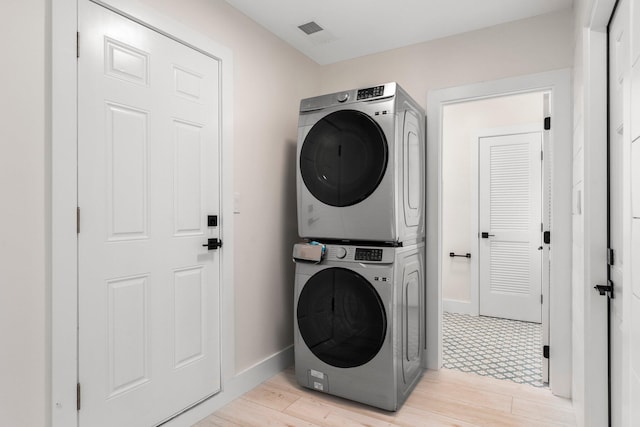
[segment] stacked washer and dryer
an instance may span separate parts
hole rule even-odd
[[[298,231],[301,238],[320,243],[325,250],[315,263],[296,262],[294,306],[294,341],[296,378],[302,386],[388,410],[398,410],[422,375],[421,361],[425,343],[424,229],[425,225],[425,179],[424,112],[396,82],[382,85],[340,92],[302,100],[300,107],[297,154]]]

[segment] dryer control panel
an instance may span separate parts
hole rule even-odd
[[[388,247],[372,247],[341,245],[326,245],[326,255],[324,259],[327,261],[338,261],[362,263],[381,264],[393,263],[395,257],[394,248]]]
[[[300,103],[300,113],[314,112],[322,109],[340,106],[340,108],[347,104],[351,104],[359,102],[364,102],[379,101],[385,99],[390,99],[394,97],[399,90],[395,82],[391,82],[371,87],[347,90],[310,98],[302,99]]]
[[[369,99],[372,98],[382,96],[384,95],[384,91],[385,85],[380,85],[382,86],[378,86],[364,89],[359,89],[357,92],[357,100]]]

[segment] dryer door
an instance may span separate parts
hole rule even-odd
[[[354,110],[341,110],[329,114],[318,121],[311,129],[304,140],[300,154],[300,172],[305,185],[314,197],[328,205],[339,207],[351,206],[365,199],[374,192],[382,180],[387,166],[388,156],[387,142],[383,131],[374,119],[362,112]]]
[[[362,365],[373,359],[382,346],[386,335],[387,321],[383,302],[374,287],[362,276],[351,270],[340,268],[327,268],[313,275],[305,284],[298,299],[297,314],[298,328],[305,343],[314,355],[329,365],[342,368],[349,368]]]

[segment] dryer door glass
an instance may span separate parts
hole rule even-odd
[[[348,368],[359,366],[368,362],[378,353],[385,339],[387,324],[384,306],[380,297],[375,289],[365,278],[353,271],[341,268],[327,268],[313,275],[305,284],[298,299],[297,312],[298,329],[305,343],[315,356],[324,362],[335,367]]]
[[[300,170],[304,183],[313,196],[325,204],[338,207],[351,206],[365,199],[374,192],[382,180],[387,166],[388,154],[387,142],[381,127],[367,114],[353,110],[342,110],[327,115],[316,123],[308,133],[303,143],[300,156]]]

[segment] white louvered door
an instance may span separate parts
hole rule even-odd
[[[220,253],[202,246],[210,238],[219,238],[218,227],[208,227],[207,215],[219,214],[219,61],[93,3],[83,0],[79,4],[80,53],[78,63],[78,199],[81,212],[81,228],[78,236],[79,328],[79,379],[81,387],[80,427],[154,426],[220,391],[220,334],[219,307]]]
[[[541,149],[542,136],[541,132],[484,137],[479,139],[480,160],[479,167],[479,225],[480,229],[479,244],[480,309],[482,315],[541,323],[542,310],[541,300],[542,284],[541,267],[542,256],[541,245],[542,201],[541,196],[542,172]]]

